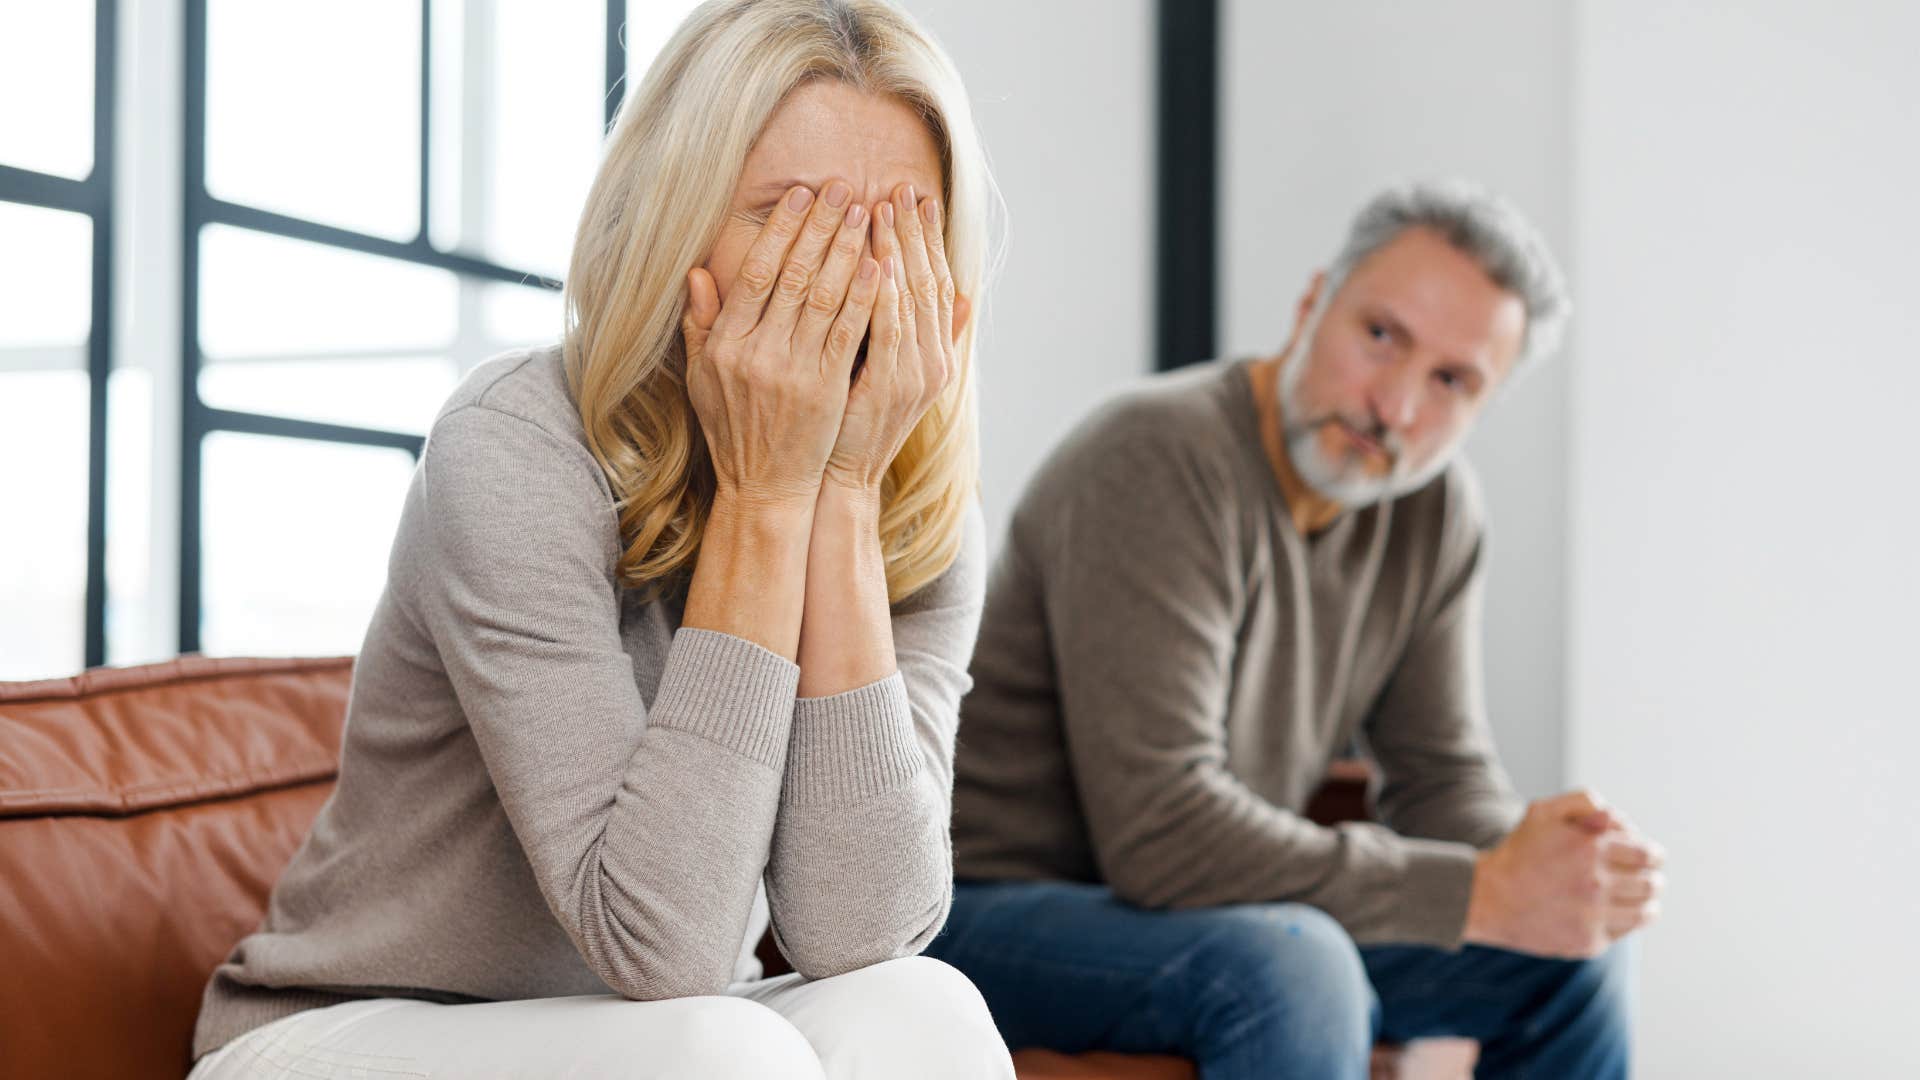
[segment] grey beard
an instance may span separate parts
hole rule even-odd
[[[1446,469],[1458,451],[1458,444],[1450,447],[1421,469],[1410,474],[1373,477],[1343,475],[1343,471],[1333,468],[1322,458],[1314,436],[1319,425],[1303,424],[1288,429],[1285,439],[1289,456],[1295,470],[1308,487],[1345,508],[1358,509],[1409,494],[1425,486]]]
[[[1361,508],[1408,494],[1425,486],[1446,469],[1456,454],[1463,439],[1444,449],[1426,466],[1410,474],[1379,477],[1350,477],[1322,458],[1314,436],[1324,421],[1290,423],[1283,430],[1283,440],[1295,471],[1312,490],[1346,508]],[[1300,416],[1296,392],[1304,363],[1325,308],[1323,303],[1315,312],[1300,336],[1299,348],[1280,365],[1277,390],[1284,418]]]

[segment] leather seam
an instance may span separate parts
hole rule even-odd
[[[119,816],[236,796],[303,783],[334,779],[338,772],[338,763],[329,757],[312,759],[279,769],[206,777],[146,781],[124,787],[105,789],[79,787],[41,788],[0,792],[0,818],[39,816],[63,813],[100,814]]]
[[[352,667],[356,657],[346,656],[333,658],[290,658],[290,662],[271,666],[177,672],[149,679],[129,680],[128,685],[89,689],[77,685],[83,680],[96,677],[94,673],[132,671],[137,669],[97,668],[62,681],[72,684],[67,690],[30,696],[8,697],[4,686],[0,686],[0,705],[11,706],[70,701],[213,680],[255,677],[280,674],[330,671],[342,666]]]

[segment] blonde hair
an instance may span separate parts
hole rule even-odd
[[[948,387],[910,434],[885,476],[879,525],[890,599],[897,601],[927,584],[953,563],[978,481],[977,421],[972,382],[972,355],[986,269],[990,178],[961,81],[947,56],[908,16],[881,0],[711,0],[691,13],[619,110],[579,224],[566,283],[565,367],[591,450],[612,483],[624,546],[617,571],[622,584],[656,589],[696,559],[715,492],[714,474],[686,391],[686,357],[680,329],[687,271],[707,258],[730,205],[734,184],[763,125],[793,88],[814,79],[833,79],[870,93],[898,98],[922,115],[941,154],[948,257],[957,291],[972,298],[976,309],[957,345],[958,367]]]

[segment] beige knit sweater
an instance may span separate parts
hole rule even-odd
[[[645,1000],[716,992],[751,968],[756,896],[762,884],[779,944],[799,972],[820,978],[919,951],[943,924],[952,893],[948,823],[956,717],[982,601],[984,545],[976,512],[958,561],[940,578],[893,608],[897,674],[833,698],[797,699],[797,666],[736,636],[681,628],[679,607],[618,586],[614,572],[621,545],[609,483],[587,449],[556,346],[494,358],[469,376],[440,412],[407,495],[385,585],[354,671],[338,787],[275,888],[262,926],[236,947],[208,984],[192,1048],[196,1058],[281,1015],[360,997],[398,995],[452,1003],[609,992]]]

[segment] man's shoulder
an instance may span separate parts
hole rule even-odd
[[[1190,445],[1224,437],[1236,426],[1235,407],[1246,407],[1246,375],[1243,362],[1223,360],[1197,364],[1140,378],[1117,392],[1094,410],[1080,428],[1087,436],[1164,442],[1173,445]]]
[[[1235,409],[1251,407],[1245,401],[1245,374],[1238,363],[1218,361],[1145,377],[1113,394],[1070,431],[1042,468],[1042,476],[1070,486],[1101,475],[1117,475],[1134,484],[1173,479],[1196,471],[1213,475],[1233,470],[1236,455],[1244,455],[1245,423]]]
[[[1015,506],[1009,533],[1014,547],[1024,550],[1059,552],[1064,542],[1075,548],[1095,540],[1108,550],[1150,550],[1163,555],[1173,548],[1214,551],[1231,544],[1253,497],[1247,457],[1261,454],[1250,400],[1234,401],[1234,393],[1246,396],[1245,372],[1236,365],[1216,363],[1148,377],[1114,394],[1079,423],[1044,459]]]

